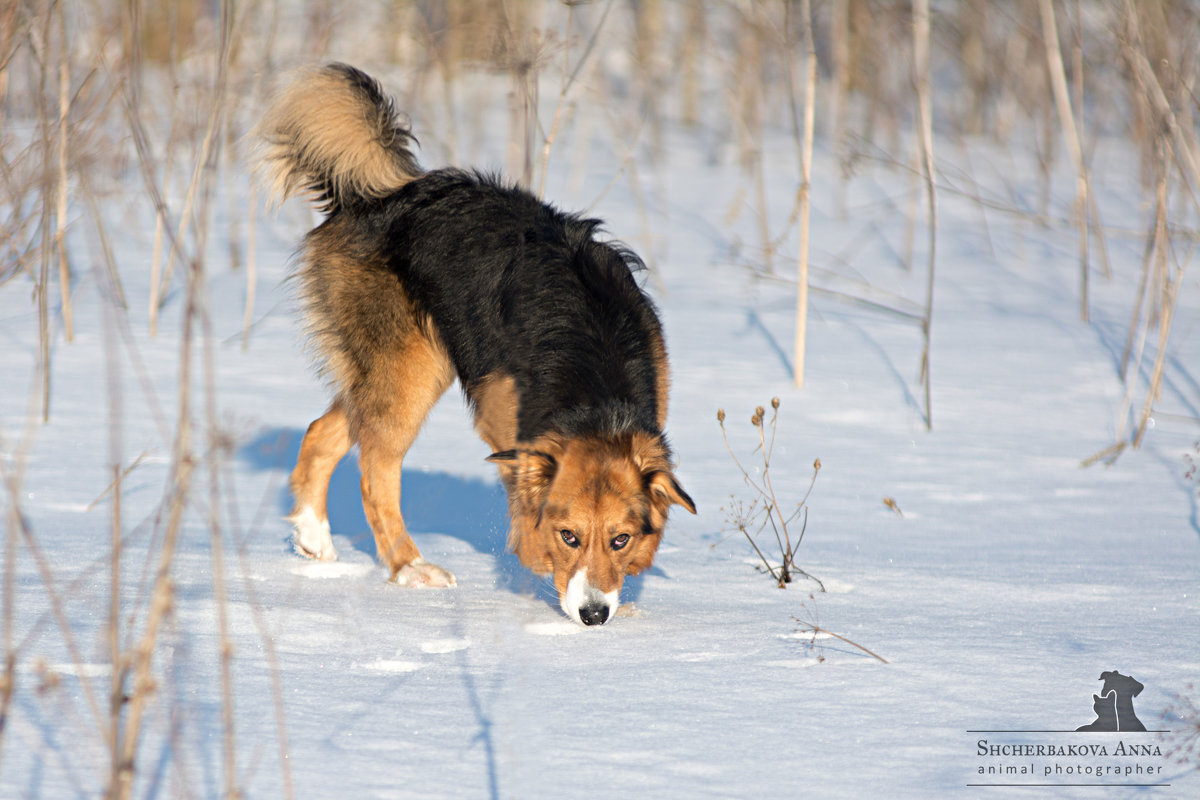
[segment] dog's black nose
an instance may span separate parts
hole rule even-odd
[[[588,626],[604,624],[608,618],[608,609],[606,605],[600,604],[587,604],[580,608],[579,612],[581,621]]]

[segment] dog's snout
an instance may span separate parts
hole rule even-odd
[[[576,572],[569,581],[566,590],[560,598],[560,605],[570,618],[586,626],[602,625],[609,620],[617,608],[619,601],[619,587],[609,592],[603,592],[592,585],[587,578],[588,571],[586,567]]]
[[[580,619],[584,625],[590,626],[603,624],[607,621],[609,614],[609,610],[606,604],[594,603],[581,607],[579,611]]]

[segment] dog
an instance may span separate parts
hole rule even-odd
[[[602,625],[615,615],[624,578],[651,567],[672,504],[696,514],[695,504],[674,475],[672,452],[665,434],[669,383],[667,352],[656,309],[634,278],[643,265],[630,248],[598,238],[600,221],[560,211],[493,174],[449,168],[424,171],[412,153],[416,140],[377,81],[352,66],[336,63],[304,71],[274,97],[256,128],[259,165],[276,203],[303,191],[325,216],[300,246],[296,276],[311,345],[335,396],[328,411],[308,427],[291,477],[293,544],[299,554],[321,560],[336,559],[327,516],[327,489],[334,468],[354,444],[358,444],[363,506],[382,562],[401,586],[455,586],[453,573],[424,559],[406,529],[400,510],[402,460],[435,402],[457,378],[507,494],[511,526],[507,544],[531,572],[552,576],[562,610],[581,625]]]
[[[1115,695],[1115,707],[1114,712],[1120,731],[1146,731],[1145,726],[1135,714],[1133,703],[1133,698],[1139,695],[1144,689],[1144,685],[1131,676],[1121,674],[1117,671],[1106,671],[1101,673],[1099,680],[1103,681],[1102,690],[1106,696],[1111,693]]]

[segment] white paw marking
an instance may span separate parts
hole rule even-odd
[[[391,581],[398,585],[425,588],[443,588],[456,586],[456,578],[451,572],[437,565],[418,557],[398,571]]]
[[[293,524],[293,547],[298,554],[321,561],[333,561],[338,557],[332,541],[328,519],[319,519],[311,507],[306,506],[286,518]]]

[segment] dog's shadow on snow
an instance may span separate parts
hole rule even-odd
[[[401,509],[408,529],[415,534],[434,533],[449,535],[467,543],[477,552],[491,554],[496,560],[497,585],[517,594],[534,594],[558,609],[558,599],[551,582],[529,572],[506,547],[508,527],[506,494],[499,482],[459,476],[443,472],[429,472],[405,469],[402,473]],[[333,535],[348,538],[355,549],[372,557],[376,555],[375,542],[362,508],[360,479],[355,449],[336,468],[330,483],[328,497],[328,516]],[[285,480],[297,459],[304,431],[296,428],[270,428],[261,431],[239,449],[239,457],[255,469],[279,471],[284,477],[280,484],[277,502],[280,517],[290,513],[293,498]],[[634,601],[641,595],[641,576],[626,578],[622,594],[623,600]],[[290,550],[290,527],[282,519],[279,523],[281,549]],[[452,557],[441,563],[454,572]]]

